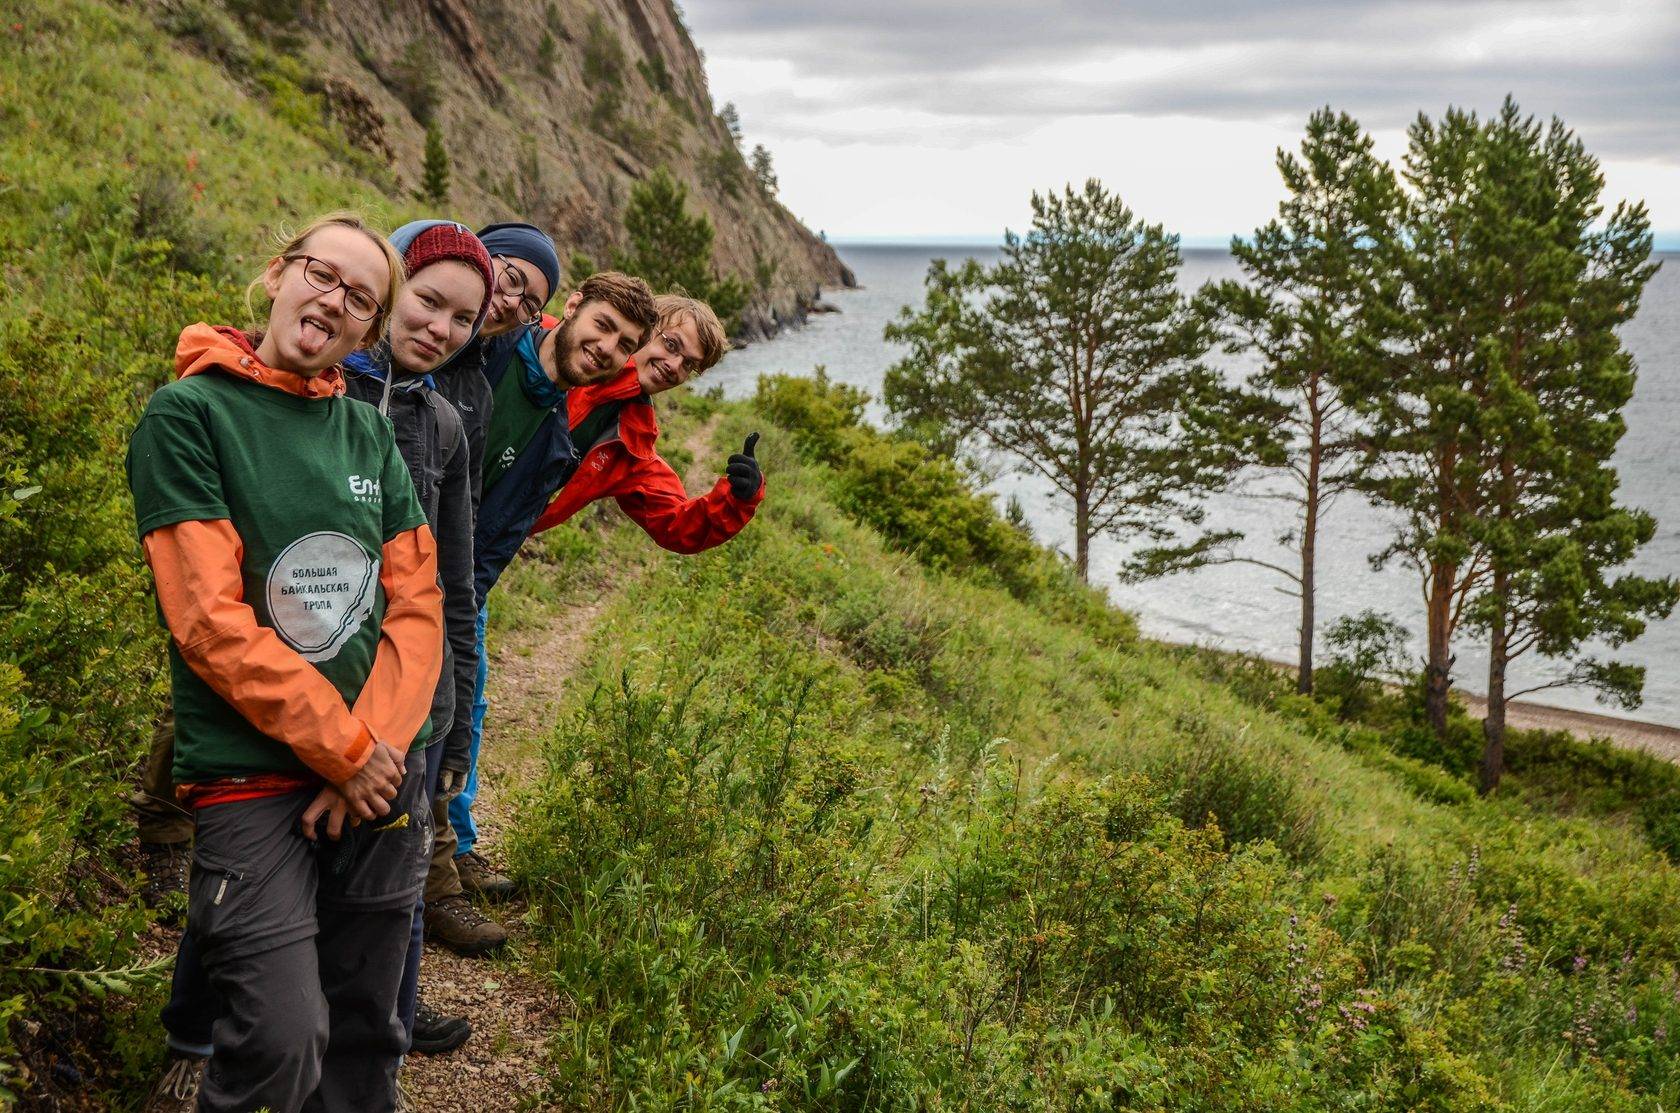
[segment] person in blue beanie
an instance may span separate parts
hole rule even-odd
[[[554,328],[541,327],[541,286],[516,298],[510,287],[519,280],[558,278],[558,254],[553,255],[552,270],[510,252],[544,255],[529,226],[493,225],[481,233],[496,262],[500,254],[512,267],[498,272],[498,287],[481,347],[483,377],[492,395],[482,446],[480,498],[474,542],[480,637],[479,675],[471,716],[451,729],[469,731],[470,767],[463,782],[454,782],[448,766],[444,772],[450,832],[439,825],[434,863],[448,850],[461,891],[494,900],[509,897],[515,886],[477,850],[477,830],[471,811],[478,787],[477,762],[487,704],[483,694],[488,671],[481,646],[487,595],[528,534],[538,515],[574,471],[579,459],[571,443],[565,405],[566,390],[616,375],[646,340],[657,319],[651,291],[643,280],[611,271],[592,275],[567,297]],[[471,953],[451,942],[466,926],[446,921],[456,905],[440,900],[435,905],[428,881],[426,934],[464,954]],[[442,887],[449,883],[447,871],[434,868],[432,875]]]

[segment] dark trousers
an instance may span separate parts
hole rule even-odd
[[[406,1037],[404,1048],[405,1053],[411,1043],[417,1008],[419,971],[423,949],[424,889],[414,906],[408,949],[398,999],[398,1014],[403,1024]],[[426,793],[423,805],[434,818],[433,803],[437,793],[443,747],[442,742],[435,742],[426,750]],[[435,851],[436,837],[434,833],[433,845],[428,851]]]
[[[166,709],[155,724],[151,747],[142,776],[141,790],[130,797],[130,804],[134,812],[140,840],[147,843],[168,844],[186,843],[192,839],[194,826],[192,813],[178,805],[172,774],[174,731],[173,709]]]
[[[211,988],[196,941],[189,930],[180,939],[169,1000],[161,1013],[168,1046],[182,1053],[206,1057],[212,1053],[212,1028],[222,1003],[220,996]],[[398,1014],[404,1026],[407,1042],[411,1042],[417,1004],[419,968],[423,951],[423,925],[424,899],[423,895],[416,903],[398,1001]],[[434,803],[441,767],[442,745],[434,743],[426,752],[428,803],[436,826],[440,821],[447,828],[446,815]]]
[[[198,1108],[205,1111],[271,1109],[272,1113],[393,1110],[397,1067],[408,1040],[396,1010],[416,906],[431,845],[430,810],[425,799],[426,757],[419,751],[409,754],[404,782],[389,815],[351,830],[338,842],[311,843],[298,832],[298,819],[315,794],[312,790],[198,810],[188,916],[165,1022],[173,1047],[212,1047]]]

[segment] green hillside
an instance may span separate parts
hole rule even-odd
[[[543,955],[572,1009],[555,1035],[553,1096],[565,1106],[694,1104],[698,1107],[1595,1110],[1672,1104],[1676,873],[1614,793],[1588,801],[1619,757],[1554,739],[1520,739],[1522,773],[1503,800],[1477,801],[1466,780],[1395,752],[1288,695],[1282,681],[1070,616],[1090,598],[1039,564],[1034,593],[1006,588],[1024,569],[996,565],[940,574],[858,521],[925,505],[938,480],[905,468],[891,504],[855,505],[855,454],[895,450],[859,431],[838,455],[810,430],[772,427],[770,415],[813,414],[809,384],[764,385],[757,408],[687,399],[684,420],[712,419],[714,453],[760,427],[772,495],[746,535],[707,556],[660,555],[634,528],[610,523],[561,530],[522,563],[494,614],[497,629],[539,622],[559,604],[598,592],[600,568],[632,571],[594,632],[557,724],[541,733],[545,772],[521,806],[514,857],[537,896]],[[929,524],[921,553],[952,541]]]
[[[823,384],[767,382],[755,403],[724,405],[692,393],[670,410],[672,445],[703,434],[719,458],[758,428],[771,497],[737,541],[696,559],[666,556],[611,513],[547,534],[512,570],[493,608],[493,639],[562,620],[577,601],[604,601],[556,717],[536,732],[544,758],[507,851],[533,895],[531,961],[565,998],[551,1049],[551,1095],[561,1107],[1297,1110],[1671,1109],[1680,1099],[1671,1027],[1680,1020],[1677,776],[1654,761],[1544,735],[1511,739],[1512,777],[1494,800],[1475,798],[1464,753],[1418,740],[1401,699],[1381,700],[1356,723],[1287,693],[1270,669],[1154,644],[964,487],[950,463],[856,425],[857,400]],[[167,377],[177,330],[194,319],[245,321],[239,290],[275,223],[328,208],[362,204],[388,223],[419,212],[325,124],[289,54],[253,54],[250,87],[133,10],[83,0],[22,1],[0,26],[0,802],[0,1090],[43,1108],[129,1107],[160,1053],[158,940],[135,894],[125,799],[163,693],[161,648],[120,467],[125,439],[148,392]]]

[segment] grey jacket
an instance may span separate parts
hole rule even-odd
[[[445,662],[433,700],[431,745],[450,739],[455,716],[469,717],[477,667],[476,634],[476,603],[473,578],[473,507],[470,451],[462,418],[426,377],[398,372],[386,392],[384,361],[362,352],[345,361],[347,396],[377,406],[384,405],[395,430],[397,444],[437,542],[440,585],[444,591]],[[465,771],[468,755],[445,752],[443,760],[448,767]]]

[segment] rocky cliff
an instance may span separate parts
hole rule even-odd
[[[824,287],[853,284],[852,277],[832,249],[759,185],[712,101],[702,60],[672,0],[281,0],[224,0],[226,11],[248,32],[263,33],[308,68],[329,115],[348,141],[390,175],[394,190],[412,196],[419,187],[428,123],[439,128],[451,161],[450,210],[466,222],[524,218],[549,229],[563,250],[606,260],[623,240],[622,213],[634,183],[663,166],[690,188],[690,206],[708,213],[717,231],[714,258],[719,274],[739,276],[755,294],[746,318],[748,333],[762,335],[802,316]]]

